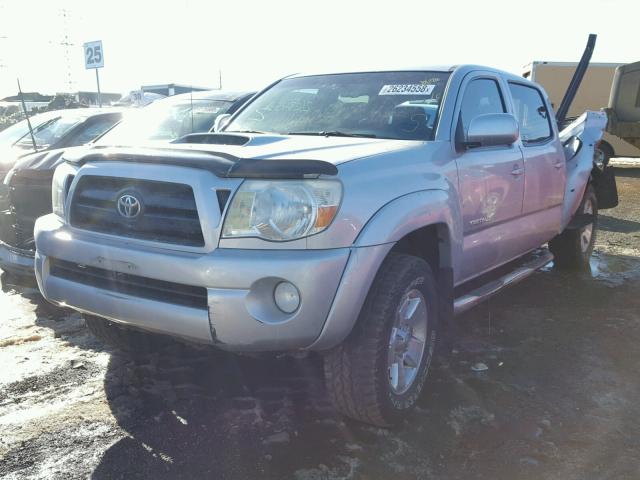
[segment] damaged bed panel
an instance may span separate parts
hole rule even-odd
[[[607,117],[603,112],[587,111],[564,129],[560,134],[560,138],[565,147],[567,179],[565,187],[565,191],[562,218],[562,230],[564,230],[571,220],[579,206],[594,168],[595,149],[603,134],[607,123]]]

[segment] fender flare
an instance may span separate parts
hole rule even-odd
[[[330,311],[322,330],[315,342],[307,348],[311,350],[324,350],[332,348],[344,341],[353,328],[378,270],[395,243],[411,232],[434,224],[447,224],[451,251],[452,266],[455,270],[461,256],[462,244],[460,207],[456,199],[446,190],[424,190],[414,192],[397,198],[384,205],[370,218],[352,245],[351,254]],[[453,279],[449,275],[448,280],[452,284]],[[451,273],[451,267],[446,270]]]
[[[397,242],[411,232],[430,225],[445,224],[449,230],[452,258],[459,259],[462,248],[462,226],[460,206],[456,197],[453,197],[449,191],[437,189],[413,192],[394,199],[379,209],[367,222],[354,242],[354,247],[363,247]]]

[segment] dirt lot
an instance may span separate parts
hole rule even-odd
[[[81,318],[47,305],[33,288],[15,287],[5,275],[0,303],[0,478],[91,478],[344,479],[484,478],[489,479],[638,479],[640,475],[640,188],[640,170],[618,170],[621,206],[603,213],[592,272],[573,275],[548,268],[457,320],[463,330],[450,356],[438,360],[416,413],[401,427],[389,431],[341,420],[327,401],[317,359],[260,361],[174,345],[152,356],[133,361],[105,347],[88,333]],[[470,369],[478,361],[490,368],[478,374]]]

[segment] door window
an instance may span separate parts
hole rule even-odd
[[[93,140],[104,133],[110,128],[119,120],[120,116],[105,116],[101,118],[86,122],[81,128],[81,129],[70,143],[72,147],[86,144]]]
[[[552,131],[549,117],[549,113],[541,94],[538,89],[531,87],[519,84],[510,83],[509,86],[513,99],[516,117],[520,127],[520,133],[522,141],[525,146],[545,141],[552,137]]]
[[[470,122],[476,117],[483,114],[502,113],[506,112],[505,106],[498,84],[495,80],[486,78],[478,78],[470,82],[467,87],[462,102],[459,121],[462,127],[462,131],[466,133],[468,129]]]

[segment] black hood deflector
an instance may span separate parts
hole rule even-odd
[[[94,148],[76,155],[65,155],[64,159],[68,162],[73,164],[82,165],[93,162],[105,161],[128,162],[143,164],[173,165],[206,170],[221,178],[296,179],[314,177],[321,175],[337,175],[338,171],[334,164],[319,160],[289,159],[263,159],[243,158],[220,152],[166,148],[118,148],[109,147],[102,149]]]

